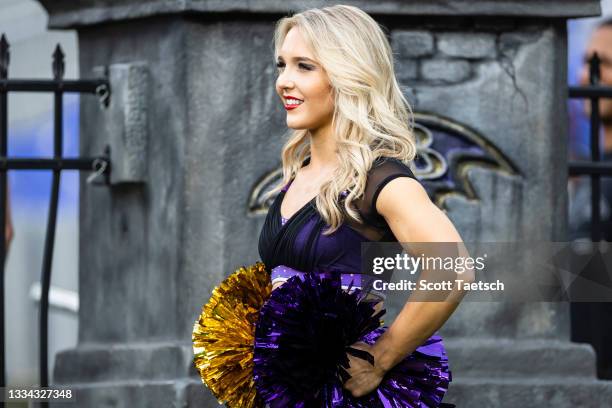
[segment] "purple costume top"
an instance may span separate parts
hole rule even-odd
[[[342,287],[348,287],[351,282],[353,287],[366,290],[384,300],[384,293],[378,292],[371,287],[373,280],[371,276],[361,274],[361,243],[376,241],[397,241],[385,220],[376,210],[376,200],[383,187],[390,181],[398,177],[415,177],[409,167],[397,159],[391,158],[379,158],[373,164],[368,174],[364,196],[352,203],[364,222],[359,223],[345,216],[344,221],[336,231],[328,236],[322,233],[327,226],[316,209],[314,198],[286,220],[281,216],[280,209],[282,201],[293,180],[289,181],[279,193],[271,205],[259,237],[259,251],[261,259],[271,271],[272,283],[283,281],[294,275],[302,276],[306,272],[341,275]],[[340,200],[344,199],[349,192],[341,194]],[[308,158],[303,164],[308,164]]]

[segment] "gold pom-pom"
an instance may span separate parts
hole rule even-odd
[[[202,381],[212,392],[221,404],[226,403],[229,408],[237,408],[264,407],[263,402],[257,395],[253,378],[253,353],[255,326],[261,308],[270,295],[272,288],[269,273],[262,262],[258,262],[253,265],[239,268],[212,291],[211,299],[202,307],[202,312],[194,325],[192,337],[194,354],[194,363],[200,374]]]

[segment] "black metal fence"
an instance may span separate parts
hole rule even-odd
[[[572,87],[569,88],[569,98],[590,99],[591,108],[590,123],[590,141],[591,161],[571,161],[569,164],[569,175],[589,175],[591,180],[591,206],[592,210],[591,217],[591,237],[592,241],[596,242],[600,241],[602,236],[600,204],[601,196],[601,176],[612,176],[612,163],[601,162],[601,157],[599,136],[601,125],[599,102],[600,98],[612,98],[612,87],[603,86],[599,85],[600,79],[600,60],[596,52],[589,62],[590,67],[589,72],[590,86]]]
[[[108,184],[110,169],[109,149],[107,147],[102,156],[87,158],[64,158],[62,142],[63,116],[63,95],[67,92],[98,95],[102,103],[108,104],[110,89],[107,78],[83,80],[63,80],[65,67],[63,51],[58,43],[52,56],[52,80],[25,79],[8,79],[9,54],[9,44],[4,34],[0,38],[0,226],[2,230],[0,236],[0,387],[6,387],[5,312],[4,308],[5,294],[4,284],[6,248],[4,229],[6,224],[7,170],[52,170],[52,186],[42,264],[39,324],[40,336],[39,354],[40,364],[40,387],[48,386],[48,323],[49,293],[51,278],[51,270],[59,196],[60,177],[62,170],[94,171],[93,175],[102,178],[102,184]],[[51,92],[54,96],[54,153],[52,158],[7,158],[8,121],[7,116],[8,111],[7,96],[8,92]],[[4,403],[0,402],[0,407],[4,407]]]
[[[602,197],[601,184],[601,177],[612,177],[612,162],[601,162],[600,139],[601,119],[599,101],[603,98],[612,98],[612,87],[600,85],[600,59],[596,52],[589,60],[589,86],[569,87],[569,98],[589,99],[591,108],[590,121],[590,161],[570,161],[569,166],[569,176],[589,176],[591,189],[591,208],[590,237],[592,242],[600,242],[605,235],[609,236],[612,231],[604,231],[604,224],[601,217],[600,201]],[[597,368],[598,376],[604,378],[612,378],[612,343],[612,321],[610,312],[612,308],[612,303],[592,303],[584,302],[570,304],[571,318],[571,336],[573,341],[591,343],[597,353]],[[594,272],[600,274],[606,272],[602,270]]]

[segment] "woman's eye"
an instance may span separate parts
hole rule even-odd
[[[309,71],[312,70],[313,67],[309,65],[300,63],[299,66],[301,69]]]
[[[310,65],[301,63],[297,65],[299,69],[305,71],[309,71],[313,70],[314,67]],[[285,63],[283,62],[277,62],[276,65],[277,69],[280,70],[285,67]]]

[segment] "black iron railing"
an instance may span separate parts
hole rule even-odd
[[[612,176],[612,163],[601,162],[601,157],[599,136],[601,125],[601,120],[599,106],[599,100],[602,98],[612,98],[612,87],[599,85],[600,79],[600,60],[596,52],[589,60],[589,70],[590,86],[569,87],[569,98],[590,99],[591,112],[590,119],[590,145],[591,161],[571,161],[569,164],[569,175],[577,176],[584,175],[590,176],[591,188],[591,241],[596,242],[601,240],[602,232],[600,202],[601,196],[601,176]]]
[[[97,94],[106,105],[111,91],[107,78],[84,80],[64,80],[64,53],[58,43],[52,57],[52,66],[53,80],[24,79],[12,80],[7,79],[9,62],[9,44],[4,34],[0,38],[0,228],[0,331],[0,387],[6,387],[5,312],[4,308],[5,292],[4,282],[5,268],[5,238],[7,183],[7,170],[52,170],[52,186],[42,265],[41,282],[42,289],[40,303],[39,325],[40,335],[39,355],[40,363],[40,387],[49,386],[48,365],[48,325],[49,291],[51,279],[51,269],[57,217],[60,178],[62,170],[74,170],[93,171],[102,178],[104,183],[108,184],[110,169],[109,151],[108,147],[102,156],[89,158],[63,158],[62,134],[63,124],[63,95],[68,92],[91,94]],[[7,158],[7,139],[8,135],[7,120],[7,96],[8,92],[52,92],[54,96],[54,149],[53,158]],[[4,407],[4,403],[0,403],[0,407]]]
[[[610,231],[603,231],[605,223],[602,224],[600,202],[602,196],[601,185],[601,177],[612,177],[612,162],[601,162],[600,137],[601,119],[599,101],[604,98],[612,98],[612,87],[600,85],[600,59],[596,53],[589,59],[589,86],[569,87],[569,98],[589,99],[591,108],[590,121],[590,149],[591,161],[573,161],[569,163],[569,175],[586,176],[590,177],[591,195],[591,213],[590,234],[592,242],[600,242],[605,234],[609,236]],[[597,359],[597,376],[603,378],[610,378],[610,372],[612,365],[609,357],[612,346],[609,342],[609,337],[612,332],[612,323],[609,315],[610,305],[606,303],[584,302],[575,302],[570,304],[571,326],[571,341],[590,343],[596,351]],[[601,264],[592,266],[598,269],[591,272],[598,276],[605,273]]]

